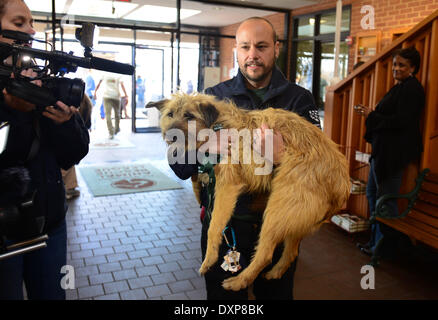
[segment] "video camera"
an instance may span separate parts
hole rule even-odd
[[[76,30],[76,37],[84,48],[84,57],[78,57],[62,51],[48,51],[30,48],[30,43],[37,40],[27,33],[9,30],[0,30],[2,37],[15,40],[11,45],[0,41],[0,89],[6,89],[8,93],[36,105],[37,111],[42,111],[45,106],[54,105],[59,100],[70,106],[79,106],[83,98],[85,83],[80,79],[63,78],[68,72],[76,72],[78,67],[101,70],[116,73],[130,75],[134,74],[134,66],[94,57],[92,55],[94,25],[86,22],[81,28]],[[37,216],[33,209],[36,191],[29,188],[30,178],[25,167],[16,166],[7,168],[0,168],[0,260],[4,259],[23,253],[32,251],[46,246],[47,235],[41,234],[45,224],[45,216]],[[7,145],[9,126],[8,122],[2,122],[0,126],[0,156]],[[38,74],[35,78],[23,77],[21,71],[31,68]],[[44,66],[39,66],[31,59],[39,59],[47,61]],[[30,81],[41,80],[41,87]]]
[[[48,51],[31,48],[30,43],[38,40],[26,33],[9,30],[0,30],[0,34],[5,38],[13,39],[15,43],[11,44],[0,42],[0,89],[6,88],[7,92],[13,95],[36,105],[40,111],[42,107],[53,105],[59,100],[70,106],[79,107],[83,97],[85,86],[84,82],[80,79],[63,78],[64,75],[70,72],[76,72],[78,67],[93,69],[115,73],[130,75],[134,74],[134,66],[92,56],[93,35],[94,25],[90,23],[84,23],[82,28],[76,30],[76,37],[84,48],[84,57],[74,56],[72,52],[68,53],[56,50]],[[38,74],[35,78],[23,77],[20,71],[31,68]],[[39,59],[46,60],[46,66],[40,66],[24,61],[23,56],[27,59]],[[30,82],[34,80],[42,80],[42,87]],[[8,57],[12,57],[11,66],[4,62]],[[10,78],[13,72],[14,77]]]

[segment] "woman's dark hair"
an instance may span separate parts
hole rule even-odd
[[[394,57],[399,56],[405,59],[407,59],[414,68],[414,72],[413,73],[414,75],[419,71],[421,60],[420,54],[419,53],[414,46],[413,46],[403,49],[399,49],[393,52],[392,56]]]

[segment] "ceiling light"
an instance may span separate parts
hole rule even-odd
[[[26,4],[29,8],[31,11],[42,12],[52,12],[52,0],[25,0]],[[58,13],[63,13],[63,10],[65,6],[66,0],[57,0],[56,3],[55,8]]]
[[[127,2],[111,1],[95,0],[92,1],[88,0],[74,0],[72,3],[68,12],[69,15],[90,16],[108,18],[119,18],[138,7],[138,4],[131,3]]]
[[[140,8],[134,11],[123,17],[124,19],[142,21],[156,22],[167,23],[172,23],[176,22],[176,18],[177,14],[176,8],[167,7],[150,5],[145,5]],[[180,11],[180,19],[182,20],[197,14],[201,12],[200,10],[182,9]]]

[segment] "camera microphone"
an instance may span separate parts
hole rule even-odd
[[[90,67],[94,69],[110,72],[121,74],[130,75],[134,74],[133,73],[135,68],[132,65],[120,63],[102,58],[92,57],[90,59]]]

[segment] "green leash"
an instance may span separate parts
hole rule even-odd
[[[207,164],[200,165],[198,169],[198,173],[200,174],[202,186],[207,188],[208,203],[206,208],[206,212],[210,220],[211,220],[211,213],[213,209],[214,197],[215,182],[216,182],[214,171],[214,165],[213,165],[209,162],[205,163]]]
[[[214,197],[214,192],[216,180],[215,177],[214,168],[215,164],[212,164],[208,161],[200,165],[198,169],[198,174],[200,175],[201,179],[202,186],[207,188],[208,204],[206,208],[206,213],[211,221],[211,214],[213,209]],[[215,132],[223,129],[222,124],[217,124],[212,128]],[[220,156],[218,153],[216,163],[220,163]],[[209,155],[207,151],[206,156],[207,160]]]

